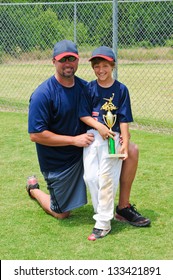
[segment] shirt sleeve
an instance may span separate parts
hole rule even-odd
[[[30,99],[29,107],[28,120],[28,132],[31,133],[38,133],[49,129],[49,122],[50,116],[49,112],[50,106],[45,94],[41,90],[36,90],[32,95]]]

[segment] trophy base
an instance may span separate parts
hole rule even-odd
[[[125,154],[109,154],[105,157],[108,158],[121,158],[125,157]]]

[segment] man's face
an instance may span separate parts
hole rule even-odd
[[[58,75],[64,78],[69,78],[73,77],[78,68],[78,63],[79,59],[73,56],[66,56],[61,59],[62,60],[56,61],[58,60],[53,59],[53,62],[55,66],[57,75]]]

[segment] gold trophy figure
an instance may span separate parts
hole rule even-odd
[[[108,98],[110,99],[103,98],[108,102],[105,102],[101,108],[102,109],[106,111],[107,111],[106,115],[103,115],[103,119],[105,123],[109,128],[112,133],[112,128],[116,122],[117,116],[116,114],[113,115],[111,111],[113,110],[117,110],[118,109],[112,102],[112,101],[114,97],[114,93],[112,93],[112,97]],[[123,157],[124,155],[125,154],[120,154],[116,153],[115,144],[115,142],[113,138],[109,137],[108,140],[108,147],[109,153],[108,157]]]

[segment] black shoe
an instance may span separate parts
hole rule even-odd
[[[105,237],[111,230],[111,229],[106,230],[102,229],[93,228],[92,234],[90,236],[89,234],[88,240],[92,241],[96,241],[94,240]]]
[[[133,205],[129,204],[129,206],[120,210],[119,208],[118,210],[118,206],[116,207],[115,220],[123,222],[126,222],[134,226],[141,227],[145,227],[150,225],[151,221],[147,218],[143,217],[139,212],[138,213],[135,207],[134,206],[136,205]]]
[[[39,186],[38,181],[35,175],[31,175],[33,176],[29,176],[27,179],[26,189],[30,197],[33,198],[31,195],[30,190],[33,189],[39,189]]]

